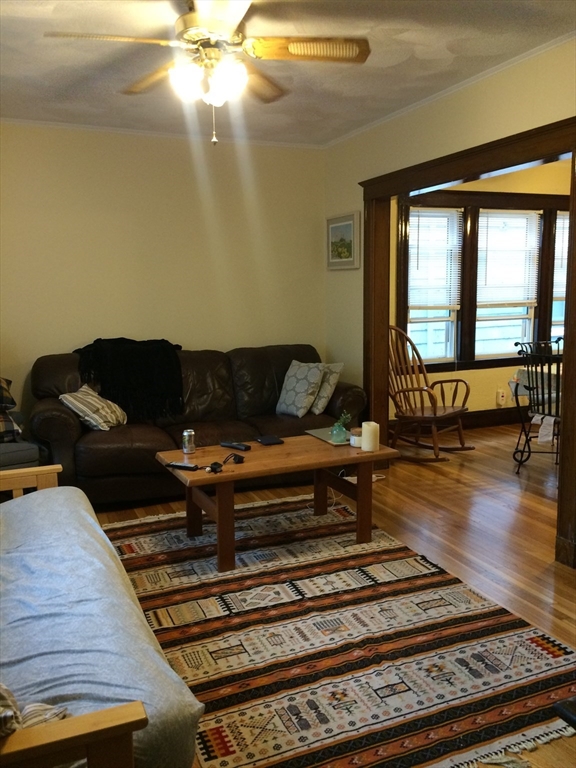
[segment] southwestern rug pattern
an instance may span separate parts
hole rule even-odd
[[[336,504],[325,517],[315,517],[303,498],[271,504],[247,505],[236,512],[237,571],[216,572],[215,535],[207,521],[204,536],[191,540],[186,535],[184,513],[104,527],[128,571],[144,612],[171,665],[207,707],[198,732],[197,757],[202,768],[242,768],[246,766],[308,768],[447,766],[473,766],[475,760],[497,758],[575,732],[553,714],[554,702],[576,695],[576,652],[501,607],[380,530],[374,529],[372,543],[355,544],[355,515],[346,505]]]

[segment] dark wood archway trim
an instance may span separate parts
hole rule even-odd
[[[455,181],[491,171],[541,159],[557,156],[570,151],[574,147],[576,140],[576,116],[551,124],[455,153],[361,182],[360,186],[364,187],[364,200],[389,197],[439,184]]]
[[[391,200],[394,196],[491,171],[572,152],[572,177],[570,197],[570,237],[568,255],[564,361],[565,392],[562,409],[562,427],[559,474],[556,559],[576,569],[576,474],[573,469],[576,465],[576,399],[574,395],[576,378],[576,213],[575,193],[576,116],[574,117],[361,182],[364,192],[365,211],[364,278],[364,386],[368,394],[370,418],[380,423],[382,439],[386,439],[388,428],[388,329],[390,321],[390,272]]]

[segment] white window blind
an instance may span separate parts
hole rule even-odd
[[[555,243],[554,263],[553,296],[556,299],[564,299],[566,291],[567,271],[568,236],[569,236],[569,214],[566,212],[557,212]]]
[[[462,211],[455,209],[443,209],[411,208],[409,222],[408,304],[411,309],[422,309],[429,308],[457,310],[460,305],[460,281],[462,242]]]
[[[535,306],[537,298],[537,283],[540,242],[541,212],[530,211],[481,210],[479,216],[477,306],[493,306],[512,305]]]

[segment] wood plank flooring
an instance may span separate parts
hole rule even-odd
[[[517,435],[517,426],[469,430],[466,438],[476,447],[474,451],[450,454],[450,462],[432,463],[395,462],[381,473],[386,477],[375,482],[373,503],[374,523],[505,607],[571,646],[576,648],[576,571],[554,561],[557,485],[557,470],[552,455],[534,455],[516,476],[512,457]],[[525,756],[534,768],[569,768],[576,765],[576,736],[546,745]],[[101,523],[167,513],[184,508],[184,502],[177,502],[98,513]],[[311,487],[293,487],[235,494],[237,503],[311,492]]]

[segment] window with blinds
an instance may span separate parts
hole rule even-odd
[[[476,357],[509,356],[515,354],[514,341],[532,341],[534,321],[534,308],[537,303],[538,271],[541,237],[541,211],[481,210],[479,214],[477,287]]]
[[[517,348],[514,343],[555,338],[564,334],[565,302],[569,232],[568,199],[565,195],[449,190],[399,198],[398,255],[396,306],[396,322],[409,333],[432,370],[450,370],[454,364],[477,368],[497,367],[517,362]]]
[[[566,212],[558,212],[556,220],[554,259],[553,286],[552,321],[552,337],[564,336],[565,301],[567,274],[568,242],[569,230],[569,214]]]
[[[412,207],[409,218],[408,273],[408,332],[426,360],[440,360],[454,357],[456,314],[460,306],[460,298],[463,218],[462,210]]]

